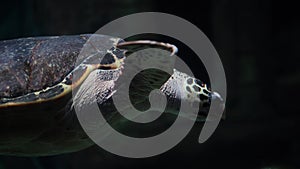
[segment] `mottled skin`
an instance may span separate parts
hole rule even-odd
[[[102,58],[101,66],[89,73],[85,67],[79,69],[76,65],[76,59],[87,65],[100,64],[93,60],[84,60],[88,56],[79,56],[80,52],[90,35],[77,35],[75,36],[45,37],[10,40],[0,42],[0,150],[0,154],[29,156],[36,155],[50,155],[78,151],[94,144],[87,136],[81,127],[75,114],[73,104],[79,104],[86,105],[97,102],[107,120],[113,123],[117,123],[121,121],[113,105],[111,97],[114,91],[118,90],[117,82],[122,73],[122,66],[115,64],[116,60],[114,60],[110,54],[107,58]],[[184,100],[190,102],[200,102],[202,110],[209,107],[209,100],[213,97],[211,93],[203,83],[183,73],[174,70],[174,75],[165,77],[153,72],[142,74],[137,79],[137,84],[141,83],[147,86],[158,87],[168,98],[168,108],[167,112],[175,113],[178,108],[178,102]],[[66,87],[71,86],[70,79],[73,71],[79,71],[83,72],[78,79],[73,79],[73,83],[82,80],[83,85],[79,84],[74,86],[78,92],[76,93],[75,100],[72,100],[72,92],[67,92]],[[121,41],[120,39],[101,35],[96,35],[97,44],[112,46]],[[142,88],[135,87],[132,93],[132,98],[144,92]],[[118,60],[122,60],[125,56],[121,51],[115,51],[113,55]],[[100,47],[96,51],[101,53],[108,53]],[[91,79],[96,79],[96,85],[91,86]],[[138,101],[133,99],[133,104],[139,107]],[[88,76],[82,79],[84,72],[88,72]],[[151,80],[138,80],[145,77]],[[153,86],[152,80],[156,82],[156,86]],[[164,45],[156,45],[159,47],[164,48]],[[143,100],[148,100],[145,95]]]

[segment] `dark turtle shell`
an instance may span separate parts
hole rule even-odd
[[[81,82],[88,73],[89,66],[96,64],[94,59],[87,60],[95,53],[102,53],[104,57],[99,65],[93,68],[104,68],[109,69],[114,67],[118,67],[114,64],[125,56],[123,52],[112,50],[116,53],[107,53],[107,48],[115,46],[121,39],[103,35],[75,35],[73,36],[39,37],[35,38],[26,38],[2,41],[0,43],[0,128],[1,132],[0,143],[0,151],[2,154],[23,155],[47,155],[75,151],[85,148],[93,144],[86,135],[79,125],[73,112],[68,114],[71,102],[72,94],[69,89],[72,87],[72,83]],[[89,50],[89,53],[79,55],[84,45],[88,45],[95,50]],[[72,71],[81,71],[81,75],[76,79],[72,79]],[[85,66],[78,66],[78,62],[85,62]],[[86,43],[89,39],[94,41]]]
[[[84,45],[91,36],[91,35],[79,35],[74,36],[66,36],[46,37],[28,38],[13,40],[1,41],[0,44],[0,98],[12,98],[24,95],[31,92],[39,91],[62,81],[74,68],[77,60],[81,60],[86,58],[78,58],[80,52]],[[101,43],[101,46],[113,46],[115,42],[119,40],[118,38],[112,39],[112,37],[101,35],[93,35],[93,43]],[[110,64],[115,61],[110,57],[106,57],[101,60],[105,64]],[[101,51],[105,53],[107,49],[98,48],[97,52]],[[125,56],[120,53],[119,57]]]

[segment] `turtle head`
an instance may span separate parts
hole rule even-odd
[[[222,98],[219,93],[211,91],[205,83],[198,79],[192,77],[184,73],[174,70],[173,74],[165,84],[161,87],[161,91],[167,96],[168,102],[166,112],[177,115],[180,107],[180,103],[183,102],[192,107],[199,106],[199,112],[196,114],[192,114],[189,112],[183,112],[184,117],[190,118],[196,116],[196,121],[203,121],[205,120],[211,104],[212,99],[216,101],[223,111],[224,109],[224,102]]]

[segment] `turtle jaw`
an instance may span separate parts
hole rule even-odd
[[[213,114],[215,110],[220,111],[221,111],[221,113],[223,113],[221,117],[222,120],[225,120],[225,113],[222,112],[226,109],[225,108],[225,102],[224,100],[218,92],[212,91],[209,97],[209,102],[207,107],[203,108],[202,112],[200,109],[199,115],[203,117],[207,117],[208,115],[209,110],[212,109],[211,104],[213,102],[215,102],[216,107],[213,108]],[[207,119],[210,120],[215,120],[213,119]],[[215,112],[218,113],[220,112]]]
[[[208,101],[204,101],[196,100],[193,101],[189,99],[181,99],[180,97],[173,95],[167,95],[167,102],[166,113],[170,113],[170,114],[178,116],[180,109],[180,105],[182,105],[182,102],[191,107],[187,110],[191,110],[191,112],[185,112],[181,113],[181,117],[189,119],[194,120],[198,122],[204,122],[207,120],[215,120],[213,119],[207,119],[209,111],[211,108],[211,101],[215,101],[217,106],[216,108],[217,110],[221,110],[223,112],[225,109],[225,104],[223,99],[220,95],[220,94],[216,92],[212,92],[209,97]],[[223,113],[221,117],[222,120],[225,120],[225,113]],[[196,109],[199,111],[192,111]]]
[[[215,102],[217,103],[219,107],[218,109],[224,111],[225,109],[225,102],[224,100],[219,93],[215,92],[212,92],[211,96],[211,100],[217,101]],[[222,117],[222,119],[225,119],[225,114],[223,114]]]

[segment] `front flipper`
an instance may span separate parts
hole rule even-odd
[[[121,49],[126,50],[126,58],[124,62],[124,68],[122,68],[122,75],[116,82],[117,89],[117,93],[113,95],[115,104],[118,109],[124,110],[126,107],[126,113],[119,112],[123,115],[128,114],[127,112],[129,112],[133,115],[129,117],[135,117],[141,114],[140,110],[146,112],[151,106],[149,100],[150,93],[155,89],[159,90],[164,83],[170,78],[173,73],[173,69],[175,64],[175,59],[174,55],[177,51],[177,48],[173,45],[152,41],[133,41],[131,42],[123,42],[118,44],[117,47]]]

